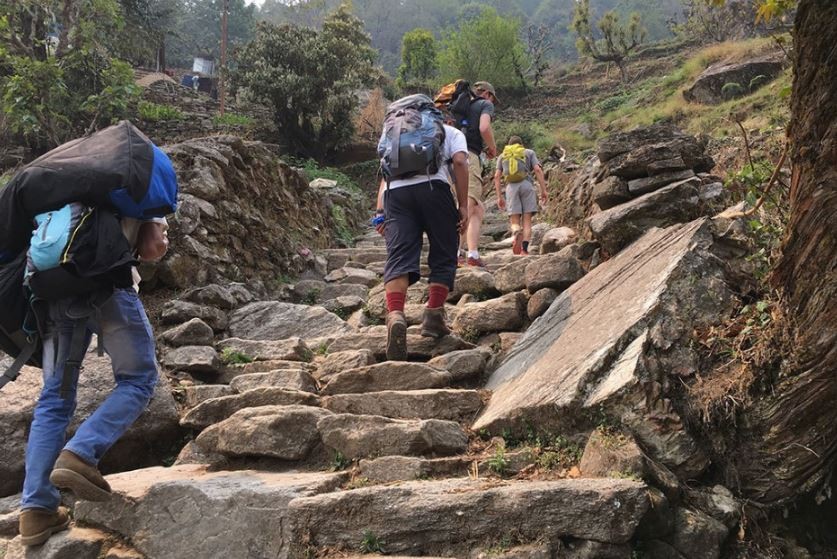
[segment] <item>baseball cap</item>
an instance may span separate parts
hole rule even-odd
[[[491,93],[497,103],[499,103],[494,86],[488,82],[483,81],[479,81],[474,83],[474,89],[477,90],[487,91]]]

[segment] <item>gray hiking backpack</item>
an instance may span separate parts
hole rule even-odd
[[[437,173],[444,163],[442,149],[445,138],[443,115],[435,106],[430,98],[425,95],[418,94],[399,99],[388,106],[385,117],[383,134],[378,145],[378,154],[381,159],[381,168],[388,182],[394,179],[401,179],[420,174],[431,175]]]

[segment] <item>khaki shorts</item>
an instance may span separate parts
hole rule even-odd
[[[484,190],[484,184],[482,176],[482,164],[479,155],[469,150],[468,152],[469,174],[468,196],[482,206],[484,201],[483,188]]]
[[[507,213],[511,215],[538,213],[538,203],[537,194],[531,181],[525,180],[517,183],[511,183],[506,186],[506,197]]]

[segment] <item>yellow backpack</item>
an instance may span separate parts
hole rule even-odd
[[[508,162],[508,172],[504,175],[508,183],[516,183],[525,180],[529,174],[526,168],[526,163],[525,146],[518,144],[506,145],[503,150],[502,155],[503,160]]]

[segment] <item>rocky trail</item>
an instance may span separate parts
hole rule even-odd
[[[27,425],[40,386],[36,370],[24,374],[12,391],[0,393],[1,493],[0,508],[0,557],[107,559],[339,557],[379,553],[391,556],[559,558],[714,558],[739,527],[741,503],[708,472],[714,459],[693,428],[683,386],[702,366],[693,333],[727,318],[747,291],[746,239],[741,222],[718,214],[726,201],[703,144],[665,125],[612,137],[559,195],[574,228],[536,224],[531,256],[513,256],[505,218],[489,200],[482,247],[485,269],[460,268],[446,311],[455,334],[438,341],[418,335],[427,284],[414,284],[407,297],[409,362],[386,362],[382,273],[386,252],[381,238],[370,230],[350,248],[320,248],[289,258],[299,276],[269,289],[270,268],[232,254],[218,263],[229,273],[190,276],[189,266],[163,268],[179,287],[195,282],[155,312],[164,376],[148,411],[102,464],[115,494],[109,503],[75,502],[73,529],[26,553],[18,541],[16,511]],[[82,377],[78,417],[107,395],[110,364],[91,348]],[[233,249],[206,231],[210,202],[186,186],[190,209],[175,219],[174,230],[207,237],[198,247]],[[258,268],[258,283],[224,281],[238,265]],[[241,223],[240,242],[247,246],[246,224]]]

